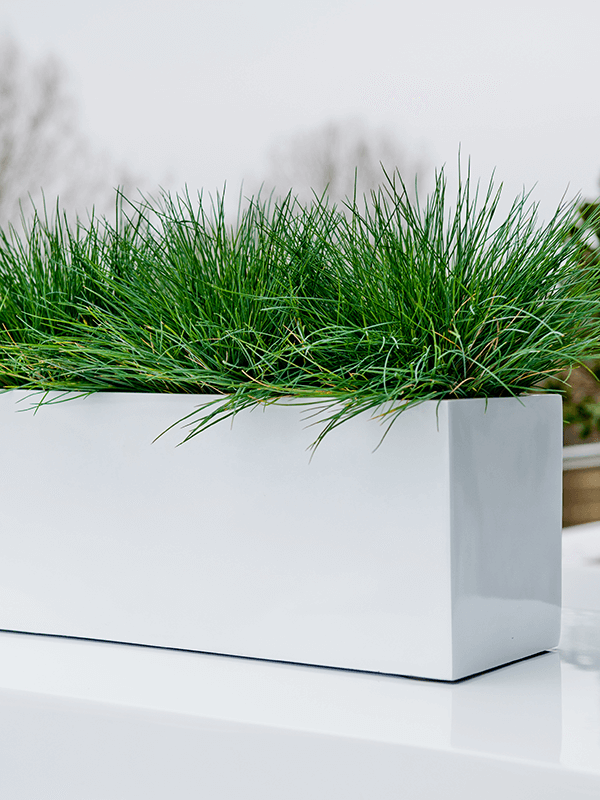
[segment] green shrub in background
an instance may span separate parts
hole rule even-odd
[[[362,411],[386,406],[386,423],[413,404],[432,399],[509,396],[526,393],[562,371],[600,354],[600,284],[597,259],[580,266],[587,255],[594,214],[577,224],[577,204],[566,204],[542,227],[527,194],[517,198],[504,218],[496,221],[500,193],[491,182],[482,190],[468,175],[460,180],[454,207],[448,207],[443,169],[436,177],[435,188],[424,201],[411,199],[398,174],[364,201],[353,200],[341,211],[322,197],[305,206],[290,196],[278,201],[251,200],[232,225],[227,222],[222,197],[209,208],[185,195],[133,203],[119,199],[116,225],[96,219],[71,225],[62,215],[37,216],[21,236],[11,227],[0,237],[0,386],[6,389],[210,393],[221,397],[191,411],[189,437],[246,407],[290,396],[319,404],[323,424],[316,443],[333,427]]]
[[[600,440],[600,359],[585,360],[584,365],[560,374],[560,381],[549,381],[546,388],[564,393],[565,445]],[[583,223],[588,228],[588,236],[585,247],[582,249],[580,266],[585,270],[597,271],[600,266],[600,202],[583,202],[577,207],[578,217],[574,230]]]

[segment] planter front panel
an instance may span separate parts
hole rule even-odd
[[[484,499],[490,484],[509,480],[482,463],[492,443],[483,401],[425,403],[400,416],[377,451],[383,428],[366,413],[329,434],[311,462],[306,449],[316,434],[304,407],[293,403],[241,413],[234,422],[217,425],[179,448],[182,430],[175,430],[152,444],[155,436],[208,397],[200,396],[102,393],[29,412],[26,392],[0,394],[1,467],[0,628],[77,636],[451,680],[553,646],[557,600],[555,504],[550,495],[560,474],[560,444],[540,447],[540,440],[556,437],[556,398],[527,398],[525,408],[541,400],[541,425],[519,427],[519,457],[507,464],[531,477],[510,474],[515,486],[526,486],[532,509],[521,522],[523,491],[515,509],[481,516],[469,503],[469,481],[480,480],[475,496]],[[506,596],[515,586],[488,580],[496,568],[529,571],[533,556],[544,577],[523,590],[525,577],[516,578],[517,597]],[[474,419],[483,425],[484,444],[464,444]],[[489,403],[510,404],[512,414],[525,407],[517,401],[497,400]],[[536,545],[522,558],[523,542],[532,535]],[[526,629],[541,629],[531,648]],[[503,545],[484,545],[489,537],[503,536]],[[497,629],[501,642],[490,641],[489,628]],[[510,491],[494,501],[503,505]],[[541,455],[549,461],[538,470]]]
[[[437,431],[434,405],[417,408],[409,423],[393,427],[383,446],[374,452],[384,430],[365,415],[328,436],[310,463],[307,447],[316,435],[300,405],[274,406],[240,414],[233,423],[215,426],[180,448],[181,429],[151,444],[155,436],[207,397],[136,394],[99,394],[30,412],[14,413],[26,405],[24,391],[0,395],[2,534],[0,627],[354,668],[418,674],[451,670],[448,440]]]

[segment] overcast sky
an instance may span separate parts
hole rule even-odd
[[[537,184],[534,194],[548,214],[565,192],[596,196],[600,174],[600,100],[598,91],[599,0],[506,0],[494,4],[480,0],[301,0],[101,0],[1,0],[0,24],[32,57],[54,52],[68,69],[72,91],[79,103],[81,123],[90,139],[152,182],[209,189],[262,175],[270,145],[282,137],[333,120],[361,118],[374,128],[387,128],[411,156],[424,155],[431,165],[455,164],[459,144],[472,161],[475,173],[485,176],[494,168],[510,194]]]

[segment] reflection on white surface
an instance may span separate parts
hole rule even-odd
[[[552,763],[556,763],[560,760],[562,731],[561,686],[561,666],[558,652],[550,652],[449,688],[452,694],[452,730],[451,745],[453,749],[474,751],[508,757]]]
[[[573,611],[565,610],[563,614],[563,634],[561,642],[563,709],[563,726],[564,730],[561,763],[572,768],[600,770],[600,613],[596,611]]]
[[[550,652],[453,685],[369,674],[113,644],[8,633],[0,633],[0,793],[11,800],[57,797],[81,800],[156,798],[304,798],[458,798],[481,797],[484,784],[486,798],[523,797],[567,798],[600,795],[600,612],[566,612],[560,653]],[[96,775],[94,787],[81,788],[86,775]],[[45,794],[39,782],[43,779],[55,794]],[[290,773],[297,773],[293,790],[288,785]]]
[[[455,684],[415,680],[380,675],[267,662],[160,649],[21,634],[0,633],[0,688],[217,720],[406,745],[473,751],[558,763],[565,738],[578,739],[578,730],[565,729],[562,719],[562,693],[566,688],[572,700],[582,686],[588,702],[590,682],[600,680],[600,612],[567,612],[562,643],[563,673],[557,652],[546,653]],[[589,703],[586,737],[591,724],[596,726],[596,750],[588,768],[600,770],[600,709]]]

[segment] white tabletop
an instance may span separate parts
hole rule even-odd
[[[564,600],[574,608],[565,612],[560,649],[455,684],[451,684],[150,648],[26,634],[0,633],[0,797],[9,800],[186,800],[191,797],[206,800],[413,800],[492,800],[600,798],[600,525],[596,523],[566,530],[564,540]]]
[[[331,669],[290,665],[153,648],[13,633],[0,633],[0,796],[9,800],[130,800],[158,798],[217,800],[321,800],[445,799],[572,798],[600,796],[600,611],[566,611],[560,652],[547,653],[453,685]]]

